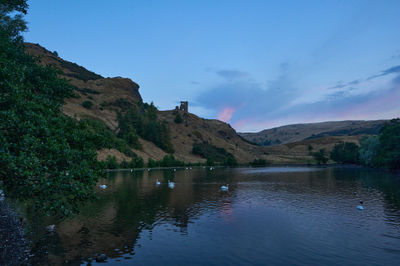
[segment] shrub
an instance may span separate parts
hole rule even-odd
[[[179,112],[175,115],[175,117],[174,122],[178,124],[182,123],[183,121],[183,119]]]
[[[87,100],[83,102],[82,105],[83,107],[87,109],[91,109],[93,105],[93,102],[92,102],[88,100]]]
[[[264,166],[269,165],[269,162],[265,161],[267,160],[261,159],[254,159],[251,163],[250,161],[250,165],[253,166]]]
[[[196,143],[193,145],[192,152],[193,154],[198,155],[204,158],[205,158],[214,164],[215,162],[219,162],[220,164],[232,166],[237,165],[237,163],[233,155],[225,150],[224,148],[220,148],[208,143],[203,142],[205,143]]]
[[[317,152],[312,153],[312,154],[314,158],[317,162],[319,164],[326,164],[328,160],[328,159],[325,155],[325,149],[321,149]]]
[[[375,161],[376,166],[380,167],[384,167],[394,169],[400,169],[400,119],[396,118],[398,119],[393,119],[382,127],[379,137],[379,145]]]
[[[359,163],[359,148],[355,143],[347,142],[342,142],[337,144],[336,144],[330,154],[331,159],[339,163],[350,164],[355,164]]]
[[[379,146],[379,137],[377,136],[365,136],[360,140],[360,144],[359,155],[360,163],[367,166],[374,166],[374,162]]]

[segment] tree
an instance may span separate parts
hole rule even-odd
[[[359,148],[355,143],[349,142],[341,142],[337,144],[336,144],[331,152],[330,157],[331,155],[331,159],[339,163],[350,164],[358,164],[359,162]]]
[[[26,1],[20,0],[13,0],[0,2],[0,166],[0,179],[7,196],[11,198],[32,202],[37,210],[50,214],[68,215],[77,210],[79,205],[86,200],[94,196],[93,188],[100,173],[96,156],[96,145],[100,142],[97,135],[90,131],[86,125],[62,114],[60,110],[65,97],[73,97],[72,86],[65,81],[57,77],[57,72],[50,67],[42,67],[37,64],[34,59],[24,53],[23,40],[19,33],[27,28],[21,14],[26,14],[27,6]]]
[[[325,149],[321,149],[317,152],[314,152],[313,154],[314,158],[317,162],[319,164],[326,164],[328,160],[327,156],[326,158],[325,155]]]
[[[374,166],[374,162],[379,146],[379,136],[365,136],[360,140],[360,144],[359,155],[360,163],[367,166]]]
[[[9,40],[14,41],[20,45],[22,40],[20,32],[27,30],[26,23],[23,19],[23,15],[27,14],[28,5],[26,0],[14,0],[6,1],[2,0],[0,3],[0,34],[9,38]]]
[[[400,169],[400,120],[398,117],[397,119],[393,119],[388,123],[385,124],[380,133],[379,138],[379,146],[375,162],[377,166],[390,168],[393,169]]]

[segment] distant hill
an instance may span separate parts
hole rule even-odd
[[[378,134],[382,126],[387,120],[379,120],[369,121],[357,120],[349,121],[338,121],[314,123],[288,125],[274,128],[261,131],[257,133],[237,133],[241,136],[251,142],[264,146],[271,146],[301,141],[304,140],[335,136],[354,136],[366,134]]]

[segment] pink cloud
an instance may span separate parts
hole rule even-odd
[[[235,109],[231,107],[226,107],[221,111],[220,111],[217,118],[219,119],[217,120],[220,120],[224,122],[226,122],[230,121],[230,120],[232,116],[235,111]]]

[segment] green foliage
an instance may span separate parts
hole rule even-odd
[[[151,168],[154,167],[180,167],[185,166],[185,163],[176,159],[175,159],[173,155],[165,155],[162,160],[158,161],[152,160],[154,159],[149,158],[147,165],[147,166]]]
[[[147,166],[151,168],[155,167],[159,167],[160,165],[159,161],[156,161],[151,158],[149,158],[148,161]]]
[[[321,149],[317,152],[312,153],[312,154],[314,158],[317,162],[319,164],[326,164],[328,160],[328,159],[325,155],[325,149]]]
[[[6,1],[2,0],[0,3],[0,32],[1,38],[5,38],[9,41],[21,44],[22,38],[19,34],[27,29],[26,24],[22,16],[27,13],[28,5],[26,0],[18,0]]]
[[[251,163],[250,161],[250,165],[253,166],[257,167],[258,166],[266,166],[270,164],[270,163],[263,159],[254,159]]]
[[[160,163],[161,166],[164,167],[172,167],[177,166],[177,167],[181,166],[185,166],[185,163],[182,161],[176,160],[173,155],[166,155]]]
[[[154,144],[162,149],[167,152],[173,153],[174,151],[170,138],[170,134],[169,129],[166,122],[164,121],[161,122],[157,120],[157,110],[155,106],[151,103],[150,105],[145,103],[141,107],[133,106],[123,115],[120,113],[118,113],[119,130],[118,136],[126,140],[135,136],[139,136],[154,143]]]
[[[224,148],[220,148],[208,143],[196,143],[193,145],[192,152],[193,154],[198,155],[202,157],[207,159],[207,164],[210,163],[214,164],[214,162],[218,162],[223,165],[235,166],[237,163],[233,155],[225,150]]]
[[[214,160],[212,158],[208,157],[206,161],[206,165],[209,166],[214,166],[215,164]]]
[[[341,142],[337,144],[336,144],[330,154],[331,159],[339,163],[350,164],[358,164],[359,162],[359,147],[355,143],[347,142]]]
[[[400,119],[396,118],[398,119],[393,119],[388,123],[385,124],[381,130],[379,137],[379,145],[375,161],[376,166],[380,167],[384,167],[392,169],[400,169]]]
[[[95,134],[73,119],[63,115],[60,110],[64,98],[72,95],[72,90],[70,85],[57,77],[57,73],[52,68],[38,66],[32,58],[24,53],[21,38],[18,42],[16,36],[11,37],[5,34],[6,30],[1,23],[0,46],[0,164],[0,178],[9,197],[32,201],[37,210],[65,215],[77,210],[79,204],[94,195],[92,189],[100,173],[97,169],[96,153],[93,141],[97,139]],[[1,19],[4,19],[3,13]]]
[[[378,149],[379,145],[379,137],[377,136],[364,136],[360,141],[360,145],[359,153],[360,163],[367,166],[374,166],[374,161],[377,154]]]
[[[183,119],[179,112],[177,112],[175,116],[174,122],[178,124],[182,123],[183,121]]]
[[[25,54],[22,39],[18,32],[25,29],[25,23],[18,12],[26,13],[27,6],[26,1],[17,0],[13,1],[1,1],[0,6],[0,166],[0,179],[8,197],[31,202],[36,210],[49,214],[68,215],[77,210],[80,204],[86,200],[94,197],[93,188],[101,172],[98,167],[95,147],[101,146],[101,139],[85,122],[78,122],[73,119],[62,114],[60,110],[64,98],[73,96],[72,86],[65,81],[57,77],[57,73],[52,67],[42,67],[36,64],[33,58]]]
[[[108,155],[106,161],[102,162],[104,163],[103,166],[107,169],[115,169],[119,168],[119,165],[117,161],[115,156]]]
[[[87,100],[83,102],[82,105],[83,107],[87,109],[91,109],[93,105],[93,102],[92,102],[88,100]]]

